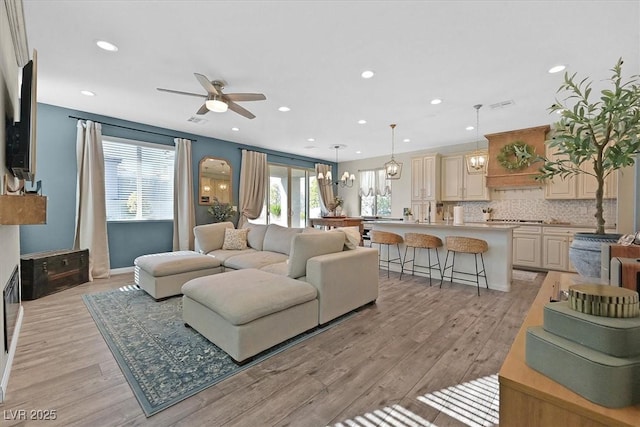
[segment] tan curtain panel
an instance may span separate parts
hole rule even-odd
[[[90,121],[77,121],[77,169],[76,224],[74,243],[74,249],[89,249],[89,280],[96,278],[108,278],[110,274],[110,263],[107,234],[104,157],[102,143],[101,124]]]
[[[191,140],[179,138],[174,138],[175,148],[176,146],[174,169],[174,208],[173,231],[173,250],[194,250],[194,236],[193,229],[195,225],[195,215],[193,191],[194,191],[191,149]]]
[[[267,157],[265,153],[261,153],[244,150],[242,150],[242,158],[240,175],[239,198],[239,216],[238,229],[246,224],[249,219],[255,219],[259,217],[263,208],[266,194],[268,179],[268,174]]]
[[[319,180],[317,180],[319,187],[321,214],[325,215],[329,213],[329,209],[327,207],[327,203],[333,202],[334,198],[333,185],[325,185]],[[324,164],[315,164],[316,176],[321,172],[326,177],[327,172],[331,170],[331,166]]]

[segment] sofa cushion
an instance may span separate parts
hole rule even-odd
[[[316,299],[318,291],[310,284],[303,282],[254,269],[245,269],[191,280],[182,287],[183,294],[213,311],[234,325],[242,325],[266,316]]]
[[[288,270],[288,262],[284,261],[286,262],[282,262],[268,265],[261,268],[259,269],[262,271],[268,272],[274,274],[282,276],[287,276]]]
[[[260,224],[254,224],[248,223],[242,228],[247,228],[249,231],[247,237],[247,242],[250,247],[259,251],[263,250],[263,244],[266,231],[267,231],[268,225]]]
[[[237,269],[235,270],[251,268],[259,269],[268,265],[284,262],[287,260],[287,255],[279,253],[267,251],[253,251],[252,253],[233,256],[226,259],[223,264],[226,268]]]
[[[224,250],[240,250],[247,249],[247,237],[248,229],[240,229],[226,228],[225,233],[224,240],[222,248]]]
[[[217,249],[221,249],[223,245],[226,228],[235,228],[232,222],[222,222],[221,223],[217,223],[201,225],[194,227],[194,233],[198,248],[200,252],[205,254]]]
[[[223,264],[224,264],[226,260],[232,257],[243,255],[257,253],[256,249],[248,248],[243,250],[227,250],[219,249],[212,251],[206,254],[218,260]]]
[[[302,230],[301,228],[293,228],[283,227],[276,224],[270,224],[267,229],[264,240],[263,250],[289,255],[290,254],[291,242],[293,236],[300,234]]]
[[[145,255],[138,257],[134,260],[134,265],[148,273],[153,277],[160,277],[173,275],[187,272],[210,269],[220,267],[221,262],[211,257],[191,251],[178,251],[174,252],[161,253]]]
[[[342,251],[345,243],[345,234],[342,232],[328,232],[326,233],[304,233],[294,236],[291,242],[291,249],[289,259],[287,276],[293,278],[298,278],[306,275],[306,268],[307,260],[313,257]]]

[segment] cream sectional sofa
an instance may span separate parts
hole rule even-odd
[[[353,244],[360,239],[348,238],[349,231],[343,232],[339,229],[327,232],[304,228],[287,228],[275,224],[265,225],[250,224],[247,228],[247,249],[235,250],[222,249],[225,238],[225,229],[234,227],[232,222],[201,225],[194,228],[196,252],[208,255],[220,261],[224,271],[247,269],[255,269],[305,282],[315,287],[318,293],[317,298],[319,302],[318,323],[323,324],[357,308],[376,300],[378,296],[378,253],[376,249],[360,247]]]
[[[194,230],[197,251],[210,257],[224,269],[222,273],[195,278],[182,285],[184,324],[190,326],[227,353],[235,360],[242,363],[254,356],[286,340],[376,300],[378,293],[378,253],[376,249],[357,247],[352,243],[360,239],[359,233],[351,240],[348,231],[319,232],[306,229],[287,228],[276,225],[249,225],[246,237],[246,249],[225,249],[225,234],[237,237],[238,233],[230,222],[197,226]]]

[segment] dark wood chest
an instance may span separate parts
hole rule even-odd
[[[32,300],[84,283],[88,281],[89,251],[85,250],[62,250],[50,251],[21,255],[22,300]]]

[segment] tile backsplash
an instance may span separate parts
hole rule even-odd
[[[535,189],[529,189],[502,191],[492,191],[491,201],[483,202],[445,202],[445,206],[463,206],[465,222],[474,222],[483,221],[482,209],[488,207],[493,208],[492,217],[498,219],[517,219],[567,222],[576,225],[595,226],[595,200],[545,200],[543,189]],[[603,204],[605,223],[605,227],[615,227],[617,212],[617,204],[615,199],[605,199]]]

